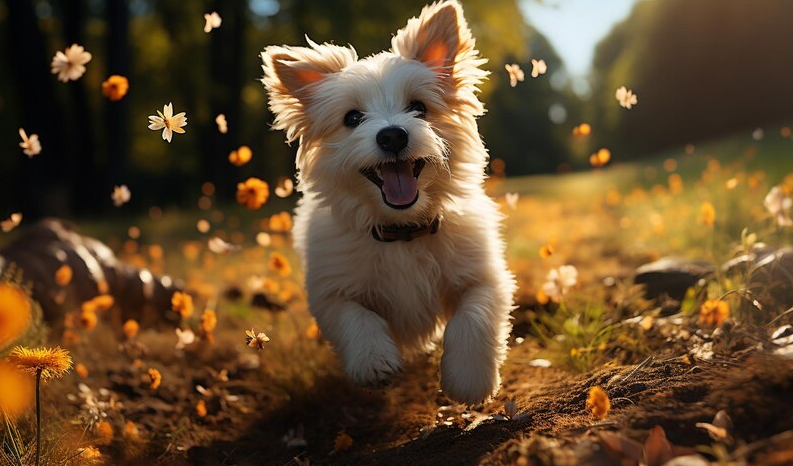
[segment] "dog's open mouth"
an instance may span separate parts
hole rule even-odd
[[[385,204],[394,209],[407,209],[416,203],[419,197],[418,186],[418,178],[425,164],[423,159],[415,160],[399,160],[391,162],[387,162],[371,168],[361,169],[361,173],[380,188]]]

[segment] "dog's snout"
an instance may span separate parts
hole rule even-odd
[[[408,133],[406,129],[400,126],[390,126],[380,130],[376,136],[376,142],[381,148],[390,153],[396,154],[407,146],[408,142]]]

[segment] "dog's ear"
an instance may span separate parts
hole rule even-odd
[[[394,53],[408,59],[418,60],[440,74],[453,76],[456,66],[468,58],[476,58],[475,44],[463,14],[460,4],[455,0],[434,3],[424,8],[418,18],[411,18],[403,29],[399,30],[392,40],[392,46]],[[475,66],[481,64],[479,59]]]
[[[268,92],[270,109],[276,116],[274,128],[287,130],[287,140],[293,140],[300,136],[300,128],[305,126],[305,111],[315,97],[315,92],[319,83],[325,79],[357,61],[357,55],[354,49],[330,44],[318,44],[305,37],[310,47],[270,46],[265,48],[261,55],[264,74],[262,81]]]

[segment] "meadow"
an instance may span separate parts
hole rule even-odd
[[[196,188],[196,208],[156,207],[145,217],[86,220],[77,225],[78,232],[106,243],[123,263],[173,279],[164,306],[104,298],[100,285],[59,268],[53,291],[62,304],[45,312],[46,324],[34,302],[28,327],[0,342],[0,355],[6,356],[15,344],[66,348],[73,362],[68,373],[41,384],[41,464],[160,464],[164,465],[477,464],[789,464],[793,459],[793,410],[788,402],[793,385],[790,289],[793,271],[784,254],[773,256],[770,273],[753,260],[792,243],[791,227],[786,226],[793,189],[793,141],[789,127],[770,126],[763,130],[672,150],[635,163],[613,163],[587,171],[549,176],[509,177],[509,166],[494,162],[487,188],[504,210],[508,261],[520,284],[508,359],[502,371],[503,385],[496,399],[479,406],[457,405],[446,399],[437,384],[439,352],[415,358],[393,384],[379,391],[355,387],[345,380],[335,356],[307,311],[300,263],[291,247],[291,209],[298,194],[271,198],[259,212],[217,203],[212,184]],[[34,464],[36,420],[31,379],[17,376],[6,362],[0,366],[0,406],[3,410],[0,462],[13,465]],[[637,268],[664,257],[686,258],[707,270],[676,298],[673,291],[649,297],[646,289],[665,286],[663,273],[644,286],[635,284]],[[6,266],[3,286],[26,290],[25,277]],[[775,186],[785,202],[775,211],[763,202]],[[0,317],[7,320],[20,311],[4,301]],[[21,228],[3,238],[4,247],[25,235]]]

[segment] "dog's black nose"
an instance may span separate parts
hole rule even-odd
[[[390,153],[396,154],[407,146],[408,142],[408,133],[406,129],[400,126],[390,126],[380,130],[376,136],[376,142],[381,148]]]

